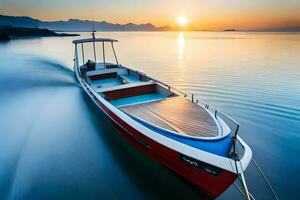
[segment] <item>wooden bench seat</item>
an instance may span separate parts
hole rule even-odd
[[[148,94],[155,93],[156,91],[156,83],[152,82],[140,82],[136,83],[126,84],[109,88],[103,88],[103,90],[101,93],[105,95],[106,99],[110,101],[111,100],[119,99],[124,98],[135,96],[143,95]]]

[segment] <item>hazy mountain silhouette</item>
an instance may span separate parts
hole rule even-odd
[[[24,17],[8,16],[0,15],[0,26],[5,26],[10,25],[8,26],[25,27],[35,27],[44,28],[56,31],[92,31],[93,22],[88,20],[70,19],[66,21],[50,21],[52,22],[37,20],[39,19],[35,19],[28,17]],[[122,24],[116,24],[103,21],[98,22],[94,21],[95,30],[102,31],[156,31],[165,30],[166,27],[156,27],[150,23],[144,24],[136,24],[132,23]]]

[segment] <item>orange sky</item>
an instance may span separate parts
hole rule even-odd
[[[49,21],[54,20],[66,20],[70,18],[89,19],[95,18],[96,21],[104,20],[115,23],[126,23],[130,22],[137,23],[152,23],[157,26],[169,25],[172,26],[177,26],[177,17],[184,14],[189,20],[188,26],[192,29],[199,29],[216,30],[230,28],[240,29],[274,27],[293,25],[300,25],[300,0],[254,0],[250,1],[232,0],[216,0],[212,1],[204,0],[175,0],[164,1],[154,0],[150,1],[140,0],[123,0],[115,1],[93,0],[53,0],[49,1],[29,0],[1,0],[0,7],[0,14],[15,15],[24,15]]]

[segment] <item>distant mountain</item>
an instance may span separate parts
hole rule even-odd
[[[44,28],[56,31],[91,31],[93,26],[93,22],[88,20],[70,19],[66,21],[50,21],[52,22],[37,20],[39,19],[35,19],[28,17],[22,17],[8,16],[0,15],[0,26],[6,26],[25,27],[30,28],[35,27]],[[95,30],[100,31],[159,31],[166,30],[167,27],[156,27],[150,23],[144,24],[136,24],[132,23],[122,24],[115,24],[104,21],[98,22],[94,21]]]
[[[20,17],[8,16],[0,15],[0,26],[7,26],[24,27],[28,27],[30,28],[38,26],[41,22],[40,20],[35,19],[28,17]]]

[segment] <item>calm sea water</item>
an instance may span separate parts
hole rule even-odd
[[[72,71],[73,47],[71,43],[74,38],[36,38],[0,43],[0,195],[0,199],[98,199],[102,198],[113,199],[198,199],[201,194],[191,185],[178,176],[139,152],[124,141],[102,113],[97,111],[75,82]],[[240,135],[251,147],[255,158],[274,187],[280,199],[299,199],[300,160],[300,34],[293,33],[245,33],[239,32],[225,33],[217,32],[181,33],[107,32],[97,34],[97,36],[117,38],[120,42],[116,47],[121,64],[140,70],[190,93],[194,93],[197,97],[216,106],[233,117],[241,124]],[[246,174],[250,190],[257,199],[272,199],[271,193],[252,164]],[[243,198],[234,187],[230,187],[219,199],[239,199]],[[89,36],[89,33],[82,33],[81,37]]]

